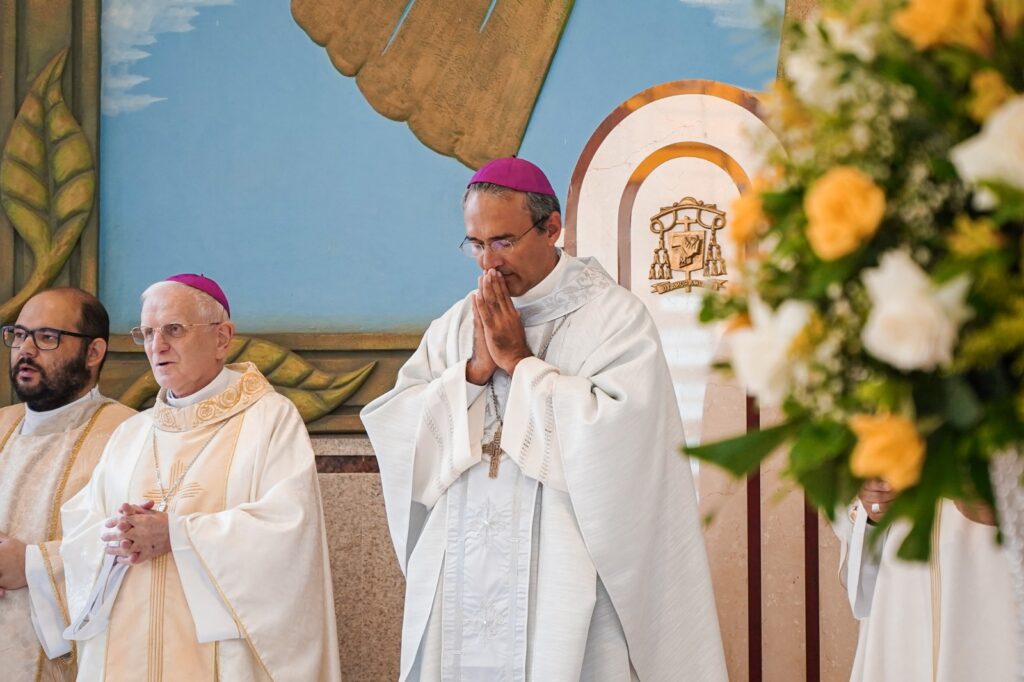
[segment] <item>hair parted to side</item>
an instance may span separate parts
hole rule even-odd
[[[547,217],[556,212],[560,212],[560,204],[556,196],[527,192],[520,192],[504,186],[485,182],[478,182],[469,186],[464,194],[462,205],[463,209],[472,193],[483,193],[500,197],[511,196],[516,194],[525,195],[525,205],[531,216],[531,222],[535,223]],[[537,229],[544,229],[543,224]]]
[[[182,283],[169,281],[160,281],[149,286],[142,294],[140,298],[143,307],[148,298],[161,292],[170,290],[182,292],[193,300],[199,314],[202,319],[198,320],[174,320],[175,322],[192,323],[204,323],[225,322],[230,320],[226,310],[217,300],[205,293]]]

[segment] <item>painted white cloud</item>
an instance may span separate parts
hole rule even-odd
[[[115,115],[139,110],[166,98],[133,90],[149,79],[130,72],[137,62],[149,56],[149,52],[142,48],[156,43],[158,34],[187,32],[194,29],[193,21],[202,7],[233,4],[233,0],[104,0],[102,15],[102,71],[101,108],[104,115]]]
[[[725,28],[737,28],[752,29],[761,27],[765,19],[765,12],[782,14],[785,7],[785,0],[679,0],[684,4],[708,9],[713,13],[715,25]]]

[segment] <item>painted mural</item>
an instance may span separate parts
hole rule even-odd
[[[107,0],[102,15],[103,68],[100,149],[100,294],[110,309],[115,331],[123,332],[137,322],[139,292],[151,281],[178,271],[204,272],[219,279],[231,297],[236,319],[246,332],[418,331],[475,284],[475,265],[456,250],[463,233],[460,200],[472,166],[491,153],[518,153],[544,166],[564,201],[572,169],[598,123],[626,98],[653,85],[692,77],[719,81],[758,91],[775,76],[778,37],[763,32],[754,2],[746,0],[648,0],[631,4],[598,1],[513,3],[502,0],[456,3],[398,2],[372,3],[377,15],[353,0],[296,0],[292,3],[214,0]],[[524,80],[508,79],[510,63],[499,58],[502,46],[528,66]],[[446,43],[459,34],[483,51],[477,63]],[[428,34],[437,51],[412,51],[413,38]],[[375,27],[371,37],[352,43],[366,21]]]

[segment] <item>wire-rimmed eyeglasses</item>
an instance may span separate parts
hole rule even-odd
[[[10,348],[20,348],[30,336],[35,346],[40,350],[53,350],[59,347],[62,336],[68,336],[87,339],[97,338],[89,335],[56,328],[44,327],[29,329],[20,325],[7,325],[2,327],[2,336],[4,345]]]
[[[484,251],[489,249],[494,253],[498,253],[514,248],[515,245],[532,230],[542,225],[550,216],[550,214],[536,221],[525,231],[521,234],[517,236],[495,239],[485,244],[481,242],[472,240],[468,236],[460,243],[459,248],[466,256],[473,258],[478,258],[483,255]]]
[[[196,327],[218,325],[222,322],[208,322],[206,323],[169,323],[155,327],[143,326],[134,327],[130,332],[133,340],[137,345],[143,345],[150,342],[154,339],[157,332],[166,338],[178,339],[186,335],[191,328]]]

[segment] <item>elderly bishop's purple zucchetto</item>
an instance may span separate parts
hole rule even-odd
[[[168,277],[165,281],[180,283],[200,291],[210,296],[223,306],[230,318],[230,307],[226,295],[218,283],[212,279],[201,274],[183,273]]]
[[[481,167],[472,177],[467,186],[479,183],[487,183],[509,188],[518,191],[545,195],[556,196],[555,192],[547,177],[539,167],[528,161],[515,157],[505,157],[493,160]]]

